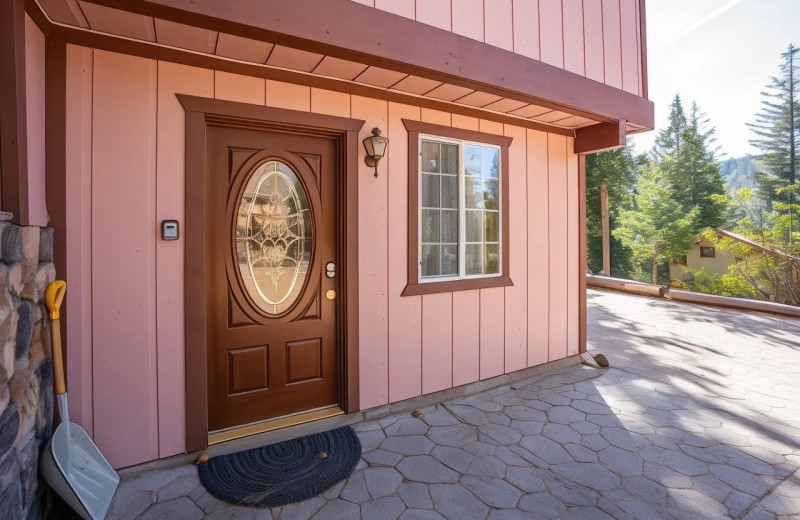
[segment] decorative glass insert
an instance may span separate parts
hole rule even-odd
[[[250,176],[240,202],[236,225],[236,251],[240,272],[245,288],[253,302],[264,312],[271,315],[282,314],[292,307],[299,297],[309,270],[313,243],[311,220],[307,196],[295,172],[287,165],[279,161],[269,161],[258,166]]]
[[[420,277],[459,276],[459,177],[459,145],[423,140],[421,144],[421,208],[420,212],[421,232],[421,254]]]
[[[419,279],[425,281],[499,275],[501,263],[500,147],[489,145],[424,136],[420,140],[420,210]]]

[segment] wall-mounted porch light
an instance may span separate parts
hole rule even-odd
[[[388,138],[382,137],[380,129],[376,127],[372,129],[372,135],[363,140],[363,144],[366,151],[366,155],[364,161],[366,165],[375,168],[375,177],[379,176],[378,175],[377,165],[384,156],[389,142]]]

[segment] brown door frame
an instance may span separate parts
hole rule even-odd
[[[183,237],[185,244],[185,341],[186,451],[202,450],[208,446],[208,393],[206,376],[207,364],[207,286],[210,262],[206,245],[206,212],[211,194],[207,186],[206,157],[206,128],[210,125],[287,132],[333,139],[337,142],[338,166],[336,245],[340,277],[336,333],[339,355],[339,405],[347,413],[358,411],[358,204],[358,133],[365,122],[360,120],[176,94],[186,112],[185,139],[185,217]]]

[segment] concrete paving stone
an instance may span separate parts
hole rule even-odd
[[[692,483],[690,478],[667,467],[660,464],[648,462],[644,462],[643,475],[648,478],[669,488],[690,488]]]
[[[226,503],[216,498],[207,491],[203,485],[198,486],[188,495],[191,500],[207,514],[212,512],[226,505]]]
[[[580,444],[594,451],[599,451],[609,446],[609,442],[604,438],[598,434],[599,435],[582,435],[581,438]]]
[[[458,424],[460,421],[445,409],[438,409],[431,412],[425,413],[421,418],[424,422],[430,426],[445,426]]]
[[[578,421],[582,421],[586,419],[586,414],[576,409],[569,406],[554,406],[546,412],[548,420],[552,423],[564,424],[565,425]]]
[[[723,463],[724,460],[715,455],[711,448],[698,448],[690,445],[680,444],[679,449],[687,455],[701,461],[708,463]]]
[[[566,443],[579,443],[581,440],[581,435],[567,425],[565,424],[560,424],[550,423],[545,425],[542,431],[542,435],[552,440],[563,444]]]
[[[654,520],[669,519],[667,513],[656,508],[656,506],[641,499],[631,496],[627,496],[623,498],[615,501],[613,505],[620,510],[628,514],[633,519],[637,520],[641,519]],[[601,508],[603,504],[598,504]]]
[[[340,498],[358,504],[368,501],[370,499],[370,495],[367,489],[366,482],[363,471],[354,473],[348,478],[346,483],[339,495]]]
[[[774,492],[770,494],[759,503],[759,507],[760,507],[780,517],[800,516],[800,499],[795,499],[784,497]]]
[[[664,507],[666,505],[667,488],[662,484],[645,477],[637,476],[623,478],[621,484],[622,488],[632,495],[649,502]]]
[[[573,400],[570,406],[575,409],[582,412],[598,415],[612,415],[613,412],[607,405],[601,404],[584,398]]]
[[[713,446],[721,442],[718,438],[707,431],[705,434],[699,434],[688,432],[682,437],[682,443],[697,447],[704,448]]]
[[[481,441],[471,441],[473,442],[468,442],[462,445],[461,448],[475,456],[486,456],[493,455],[497,447],[496,445]]]
[[[493,424],[506,426],[510,425],[511,421],[509,417],[505,415],[501,412],[487,412],[486,414],[489,422]]]
[[[611,489],[620,486],[620,477],[610,471],[600,464],[596,463],[578,463],[574,463],[551,465],[550,470],[572,481],[584,486],[600,491]]]
[[[777,516],[773,513],[759,507],[756,507],[747,513],[743,518],[743,520],[776,520]]]
[[[361,443],[362,447],[362,453],[366,452],[378,447],[378,446],[385,438],[384,432],[381,430],[372,430],[370,431],[360,432],[357,434]]]
[[[549,493],[564,504],[568,506],[593,506],[597,503],[598,492],[567,480],[559,479],[550,476],[545,479],[545,485]]]
[[[402,416],[399,413],[394,415],[389,415],[385,417],[378,419],[379,425],[380,423],[381,428],[385,429],[392,425],[398,421],[402,418],[408,417],[408,415]]]
[[[362,455],[363,459],[370,465],[375,466],[394,466],[403,458],[401,454],[380,449],[375,449]]]
[[[430,439],[422,435],[407,435],[409,436],[388,437],[379,444],[379,449],[404,455],[421,455],[429,453],[435,445]]]
[[[724,502],[725,498],[735,489],[721,481],[711,474],[707,474],[699,476],[692,477],[692,489],[699,491],[720,502]]]
[[[719,464],[711,464],[709,467],[714,476],[736,489],[757,496],[763,496],[777,481],[777,479],[766,477],[760,477],[735,467]]]
[[[749,472],[760,475],[776,475],[775,468],[771,465],[745,452],[740,448],[720,444],[707,449],[728,464]]]
[[[530,520],[531,517],[529,513],[526,512],[519,509],[492,509],[489,514],[488,520]]]
[[[599,462],[618,475],[624,477],[630,477],[642,474],[644,461],[638,452],[631,452],[614,446],[610,446],[599,452]]]
[[[203,520],[255,520],[256,514],[260,512],[260,509],[236,506],[232,506],[228,504],[224,507],[217,510],[205,516]]]
[[[128,516],[128,518],[135,517],[144,520],[193,520],[203,518],[204,513],[186,496],[155,504],[149,507],[143,514],[139,515]],[[130,514],[130,511],[125,511],[126,515]]]
[[[377,421],[366,421],[352,425],[353,430],[357,433],[370,431],[374,431],[382,429],[380,425]]]
[[[434,427],[430,428],[427,435],[431,440],[437,444],[455,447],[460,447],[472,441],[477,441],[477,435],[475,429],[465,424]]]
[[[333,500],[337,498],[344,487],[346,480],[341,481],[336,483],[328,489],[319,495],[322,498],[328,500]]]
[[[597,425],[584,420],[585,421],[575,421],[568,426],[578,433],[584,435],[597,435],[600,431],[600,427]]]
[[[418,509],[408,509],[401,515],[399,520],[446,520],[442,515],[437,512],[432,510]]]
[[[485,457],[479,457],[474,459],[467,470],[466,474],[481,477],[485,477],[504,478],[506,471],[506,465],[494,456],[487,456]]]
[[[177,478],[166,485],[159,490],[157,496],[157,502],[165,502],[180,497],[188,495],[200,484],[197,474],[189,474]]]
[[[506,480],[524,492],[529,493],[545,492],[546,490],[544,479],[546,474],[545,470],[531,467],[508,467],[506,473]]]
[[[390,496],[365,503],[361,507],[361,514],[362,518],[372,520],[396,520],[405,509],[403,501],[398,496]]]
[[[514,446],[498,446],[495,451],[494,456],[508,466],[529,466],[530,462],[510,448]]]
[[[568,443],[563,445],[575,462],[598,462],[598,457],[597,453],[579,444],[572,443]]]
[[[679,451],[668,451],[663,461],[663,464],[672,469],[688,476],[697,476],[709,473],[708,466],[703,462],[688,456]]]
[[[727,509],[730,517],[735,518],[740,517],[742,513],[753,505],[757,501],[756,497],[734,489],[726,498],[723,503]]]
[[[492,402],[505,406],[520,405],[524,403],[523,399],[515,395],[515,391],[504,391],[497,395],[492,398]]]
[[[531,406],[509,406],[503,409],[503,413],[511,419],[514,420],[525,421],[544,422],[548,421],[546,413],[541,410],[534,408]]]
[[[521,440],[520,445],[534,455],[549,464],[560,464],[573,462],[572,458],[562,445],[552,440],[542,436],[526,436]]]
[[[570,509],[559,517],[559,519],[568,520],[614,520],[611,516],[596,507],[577,507]]]
[[[393,468],[370,467],[363,471],[368,491],[373,498],[379,498],[395,493],[402,480],[401,475]]]
[[[563,393],[564,396],[569,398],[573,400],[573,402],[577,400],[585,400],[587,399],[587,395],[582,392],[573,389],[573,390],[568,391]],[[573,387],[574,389],[574,384]]]
[[[511,427],[523,435],[538,435],[542,433],[543,428],[546,423],[543,421],[532,421],[516,420],[512,420]]]
[[[156,500],[156,492],[151,490],[143,490],[125,486],[121,486],[114,496],[108,512],[108,517],[120,519],[137,517],[146,511]]]
[[[276,519],[283,520],[307,520],[310,518],[326,504],[326,501],[318,497],[314,497],[307,500],[295,503],[288,504],[279,510],[277,514],[272,514]]]
[[[507,508],[516,507],[519,500],[523,493],[517,488],[500,478],[466,476],[461,478],[461,484],[482,501],[491,507],[496,508]]]
[[[470,464],[474,457],[475,456],[461,449],[447,446],[435,446],[431,452],[432,456],[450,468],[460,473],[465,473]]]
[[[430,509],[434,506],[428,490],[428,486],[422,483],[410,482],[404,482],[398,489],[398,494],[408,508],[425,509]]]
[[[479,427],[477,431],[489,437],[498,443],[502,445],[516,444],[521,440],[522,436],[520,433],[511,427],[498,424],[487,424]]]
[[[728,510],[724,505],[702,493],[691,489],[669,489],[667,499],[668,509],[671,514],[686,520],[695,520],[699,518],[709,519],[716,518],[724,518],[728,516]]]
[[[388,436],[424,435],[428,430],[428,426],[422,419],[411,417],[407,417],[401,419],[384,429],[385,434]]]
[[[160,470],[152,470],[139,474],[132,478],[122,478],[120,486],[135,490],[156,491],[178,478],[178,474],[172,469]]]
[[[619,427],[601,427],[600,435],[608,441],[611,445],[631,451],[636,451],[650,445],[646,438],[642,435],[631,432]]]
[[[499,411],[503,409],[503,405],[491,401],[486,398],[487,397],[480,395],[468,397],[464,400],[464,404],[471,406],[485,412],[494,412]]]
[[[449,520],[484,520],[488,513],[489,507],[479,500],[465,488],[459,484],[438,484],[430,486],[429,491],[434,504],[434,509]]]
[[[453,483],[457,482],[459,478],[459,474],[444,465],[432,457],[427,455],[420,456],[412,456],[404,458],[397,466],[397,468],[407,480],[431,484],[436,483]]]
[[[757,447],[747,447],[741,448],[742,452],[746,453],[767,464],[774,466],[782,464],[786,461],[786,457],[783,455]],[[794,465],[800,467],[800,454],[798,454]]]
[[[602,427],[616,427],[619,425],[619,421],[616,416],[612,415],[585,414],[586,419],[587,421]]]
[[[360,517],[360,510],[359,506],[343,500],[336,500],[332,501],[329,501],[312,516],[312,520],[335,520],[354,519]]]
[[[563,503],[552,496],[549,493],[543,492],[541,493],[535,493],[526,495],[521,498],[518,504],[519,508],[530,513],[534,513],[536,518],[556,520],[562,512],[566,511],[566,507]]]

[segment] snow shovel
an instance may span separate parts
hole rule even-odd
[[[40,470],[46,481],[65,502],[85,520],[104,520],[119,483],[119,477],[83,428],[69,420],[68,403],[64,376],[59,319],[60,315],[59,309],[66,289],[66,283],[62,281],[55,281],[46,290],[46,301],[52,323],[52,338],[55,390],[61,421],[41,455]]]

